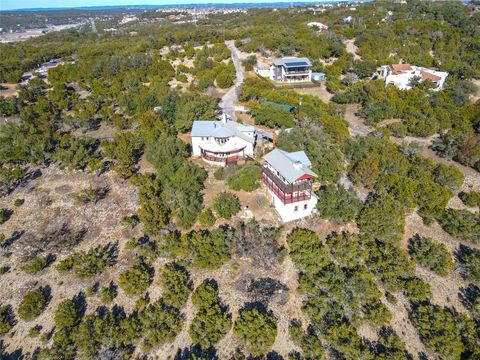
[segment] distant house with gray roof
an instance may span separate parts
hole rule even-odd
[[[304,151],[288,152],[276,148],[264,156],[263,175],[263,180],[268,190],[273,205],[284,222],[287,222],[303,218],[310,215],[316,211],[317,198],[312,189],[312,185],[313,179],[318,176],[311,169],[311,163]]]
[[[311,63],[308,58],[302,57],[284,57],[279,59],[275,59],[270,66],[270,78],[275,81],[282,82],[307,82],[311,81],[312,72],[311,67],[312,67]]]
[[[231,120],[224,114],[221,120],[200,120],[194,121],[191,133],[192,149],[193,155],[201,158],[210,164],[223,166],[237,162],[242,159],[248,157],[253,157],[257,136],[255,127],[236,122]]]

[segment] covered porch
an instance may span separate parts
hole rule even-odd
[[[212,151],[201,148],[201,158],[205,161],[214,165],[218,165],[223,166],[232,164],[236,164],[241,160],[245,159],[245,152],[244,154],[245,147],[242,148],[224,152],[218,151]]]

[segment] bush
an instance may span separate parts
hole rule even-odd
[[[99,293],[99,295],[103,303],[111,303],[116,297],[118,293],[117,288],[113,282],[108,285],[109,286],[104,286],[100,288]]]
[[[160,275],[160,279],[163,289],[162,298],[166,304],[178,308],[182,308],[186,303],[191,292],[189,276],[188,272],[184,268],[172,263],[170,263],[165,265]]]
[[[337,185],[329,184],[331,185],[322,186],[317,193],[319,199],[317,204],[317,208],[321,217],[335,221],[339,223],[346,223],[352,221],[357,215],[362,205],[361,201],[357,197],[353,190],[347,190],[341,185],[335,186]]]
[[[472,248],[467,248],[463,250],[459,260],[464,264],[463,275],[467,281],[477,283],[475,284],[480,284],[480,250]]]
[[[28,321],[32,320],[37,317],[43,312],[46,307],[48,303],[48,297],[44,288],[39,288],[38,289],[27,292],[20,303],[17,312],[19,316],[22,320]]]
[[[240,203],[238,198],[234,195],[230,193],[226,192],[221,192],[216,198],[213,204],[213,208],[220,217],[224,219],[229,219],[240,211]]]
[[[18,198],[14,200],[14,205],[15,207],[19,207],[23,205],[25,201],[24,199]]]
[[[289,329],[289,333],[292,340],[295,344],[302,349],[303,356],[307,359],[321,359],[324,353],[324,349],[320,340],[312,331],[304,332],[301,325],[301,322],[297,320],[293,320],[290,324]]]
[[[217,288],[211,283],[205,282],[199,285],[192,295],[192,302],[198,310],[190,326],[189,333],[194,343],[198,344],[205,349],[209,349],[227,334],[231,327],[231,315],[226,312],[223,308],[218,297],[218,293]]]
[[[464,179],[464,175],[462,171],[458,169],[455,165],[450,165],[440,164],[434,169],[433,173],[435,182],[442,186],[446,187],[453,191],[456,190],[462,186]]]
[[[132,266],[128,269],[120,274],[119,279],[119,285],[124,291],[128,295],[132,296],[137,296],[141,295],[149,288],[152,281],[153,275],[153,270],[148,266],[142,262]]]
[[[201,226],[206,227],[210,227],[214,225],[216,220],[214,215],[211,209],[209,208],[201,212],[199,216],[198,215],[198,220]]]
[[[6,335],[11,329],[14,325],[15,324],[13,311],[10,305],[6,305],[4,306],[0,306],[0,336]]]
[[[465,205],[471,207],[475,207],[480,206],[480,192],[470,191],[472,192],[460,192],[459,197]]]
[[[75,301],[68,299],[61,302],[58,306],[54,314],[54,319],[56,327],[61,328],[71,328],[79,323],[80,319],[80,311]]]
[[[271,128],[292,128],[295,124],[295,120],[293,115],[288,111],[284,109],[280,106],[273,104],[267,105],[261,105],[261,107],[252,111],[253,116],[255,120],[255,125],[263,125],[267,126]]]
[[[256,189],[260,186],[260,181],[262,174],[262,169],[251,161],[244,166],[240,168],[232,175],[227,178],[227,184],[231,189],[236,190],[244,190],[250,192]]]
[[[427,301],[432,295],[431,288],[429,284],[421,279],[417,278],[413,278],[405,281],[404,288],[405,295],[414,303],[419,303]]]
[[[424,238],[417,235],[410,239],[409,247],[409,251],[412,257],[423,266],[441,276],[446,276],[454,270],[455,265],[452,257],[448,249],[444,244],[436,243],[430,238]]]
[[[95,188],[91,187],[81,191],[80,193],[75,195],[74,198],[81,204],[86,204],[91,203],[95,204],[99,201],[105,198],[109,191],[110,190],[106,187],[100,188]]]
[[[0,208],[0,225],[4,224],[5,222],[9,220],[12,214],[12,211],[7,209],[2,208],[1,210]]]
[[[28,336],[33,338],[39,336],[41,332],[42,328],[42,326],[40,325],[36,325],[29,329]]]
[[[389,124],[389,125],[385,127],[390,130],[392,135],[395,137],[399,138],[403,138],[407,136],[407,131],[408,133],[407,127],[406,125],[400,122],[398,122],[396,123]]]
[[[47,267],[48,263],[47,259],[44,257],[39,256],[30,260],[24,264],[23,264],[21,268],[24,272],[28,274],[33,275],[39,272],[45,268]]]
[[[234,334],[239,340],[253,356],[258,356],[266,354],[275,341],[277,334],[277,319],[271,315],[254,308],[250,310],[246,309],[241,310],[237,319],[234,325]]]
[[[438,219],[442,227],[446,232],[463,240],[470,241],[474,243],[480,243],[480,218],[479,214],[473,213],[467,210],[459,210],[450,208],[445,210],[441,216]]]
[[[62,273],[73,269],[75,275],[82,279],[91,277],[102,273],[106,267],[113,264],[116,256],[115,252],[117,248],[111,244],[107,244],[106,246],[99,246],[92,248],[87,252],[83,251],[78,252],[59,262],[56,267],[57,270]]]

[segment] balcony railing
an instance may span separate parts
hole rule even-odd
[[[264,174],[263,175],[263,181],[270,190],[285,204],[289,204],[302,201],[309,200],[311,197],[311,193],[309,190],[307,193],[303,192],[301,193],[297,193],[297,195],[293,195],[292,193],[285,193],[279,189],[269,177]]]
[[[280,179],[271,169],[264,165],[263,169],[264,175],[266,175],[282,192],[286,193],[290,193],[302,191],[311,190],[312,186],[311,182],[309,180],[305,180],[300,183],[296,184],[287,184]]]
[[[202,153],[202,158],[209,161],[223,163],[229,164],[230,163],[235,163],[239,161],[239,160],[243,158],[241,156],[237,156],[221,157],[209,155],[204,153],[203,155]]]
[[[285,71],[285,75],[289,75],[302,74],[308,75],[309,71],[308,69],[304,70],[287,70]]]

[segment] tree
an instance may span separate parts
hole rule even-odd
[[[0,336],[3,336],[7,334],[11,330],[15,323],[14,319],[14,315],[11,306],[7,305],[3,306],[0,306]]]
[[[471,191],[469,192],[460,192],[459,197],[466,206],[472,207],[476,207],[480,206],[480,192]]]
[[[342,185],[329,184],[321,187],[317,193],[319,200],[317,204],[317,208],[321,217],[335,221],[339,223],[346,223],[352,221],[357,216],[362,204],[356,195],[353,189],[346,190]]]
[[[18,307],[17,313],[22,320],[28,321],[32,320],[37,317],[43,312],[46,307],[48,303],[48,297],[46,293],[46,289],[39,288],[34,290],[27,292],[24,296]]]
[[[119,286],[124,290],[126,294],[132,296],[132,295],[137,296],[141,295],[149,288],[152,281],[153,275],[153,270],[147,265],[142,262],[140,262],[132,266],[125,271],[120,274],[119,279]]]
[[[183,307],[186,303],[191,290],[191,286],[188,272],[183,268],[173,263],[169,263],[164,266],[160,275],[160,279],[163,289],[162,297],[165,304],[178,308]]]
[[[79,323],[80,319],[80,313],[77,305],[74,300],[67,299],[63,301],[58,305],[56,310],[54,316],[55,325],[60,328],[71,328]]]
[[[464,179],[464,175],[462,171],[458,169],[455,165],[438,164],[436,168],[434,169],[433,173],[435,181],[440,185],[447,187],[453,191],[458,189],[462,186]]]
[[[263,125],[267,126],[271,128],[290,128],[295,125],[295,121],[294,117],[290,112],[275,104],[269,104],[267,105],[261,105],[261,108],[256,109],[252,112],[255,120],[255,124],[259,125]]]
[[[442,244],[434,242],[431,238],[421,237],[418,234],[411,239],[410,238],[409,247],[409,251],[412,257],[422,265],[441,276],[446,276],[454,270],[455,265],[452,257],[446,246]]]
[[[234,195],[228,192],[222,192],[214,199],[213,207],[216,212],[218,216],[224,219],[229,219],[240,211],[240,203],[238,198]]]
[[[234,334],[239,340],[253,356],[257,356],[264,355],[270,348],[273,344],[277,335],[277,320],[273,315],[262,312],[255,308],[250,310],[246,309],[242,309],[234,325]]]
[[[437,219],[440,223],[443,229],[448,233],[461,239],[473,242],[474,243],[480,243],[480,225],[479,216],[477,213],[473,213],[467,210],[461,210],[450,208],[444,211]]]
[[[357,223],[360,229],[363,233],[374,238],[380,239],[387,242],[395,243],[400,240],[404,232],[405,216],[405,212],[400,204],[389,195],[386,194],[381,196],[376,196],[369,198],[360,212]]]
[[[198,220],[201,226],[206,227],[210,227],[214,225],[216,220],[214,215],[211,209],[209,208],[208,208],[203,211],[202,211],[198,217]]]
[[[39,272],[48,266],[47,258],[39,256],[37,256],[30,260],[24,264],[21,267],[24,272],[28,274],[33,275]]]
[[[227,178],[227,184],[229,188],[236,191],[240,190],[244,190],[250,192],[258,188],[259,188],[262,172],[261,168],[252,162],[249,162],[244,166],[240,168]]]

